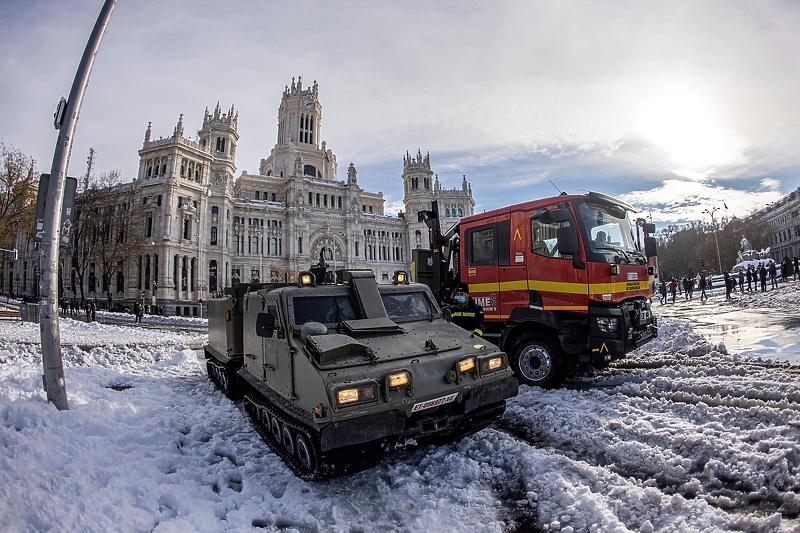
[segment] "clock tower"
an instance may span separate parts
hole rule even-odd
[[[336,180],[336,163],[332,153],[326,149],[326,143],[321,141],[322,106],[318,98],[318,85],[315,80],[311,88],[303,88],[302,77],[292,79],[291,86],[286,86],[282,95],[277,117],[278,129],[277,139],[269,157],[262,160],[259,169],[260,175],[289,177],[294,171],[298,156],[302,158],[303,164],[301,171],[302,175],[329,180]]]

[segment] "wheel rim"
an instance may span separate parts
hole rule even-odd
[[[294,442],[290,431],[288,426],[284,425],[282,429],[282,440],[283,444],[287,451],[290,455],[294,455]]]
[[[311,449],[306,438],[302,434],[298,434],[296,440],[296,454],[299,461],[306,469],[311,470],[313,466],[313,462],[312,458]]]
[[[540,345],[531,345],[523,349],[519,357],[519,370],[524,377],[532,381],[540,381],[547,377],[551,372],[553,367],[553,361],[552,354],[544,347]]]
[[[282,442],[280,425],[278,420],[276,417],[272,416],[270,427],[274,438],[278,443]]]

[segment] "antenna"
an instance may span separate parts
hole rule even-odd
[[[554,184],[552,180],[548,180],[559,193],[563,195],[564,193]]]

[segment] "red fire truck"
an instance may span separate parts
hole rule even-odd
[[[633,225],[628,218],[634,207],[607,195],[590,192],[584,195],[562,195],[502,208],[464,218],[443,236],[440,231],[436,201],[431,211],[420,212],[419,217],[430,228],[431,248],[429,259],[415,253],[415,268],[427,262],[433,269],[431,284],[441,301],[449,303],[456,285],[466,284],[472,297],[482,306],[485,314],[485,338],[507,351],[520,382],[545,387],[559,386],[570,370],[604,366],[657,336],[657,322],[651,311],[652,280],[655,270],[651,263],[657,254],[654,226],[639,219]]]

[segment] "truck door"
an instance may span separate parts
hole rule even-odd
[[[277,297],[271,296],[265,303],[264,308],[266,312],[275,316],[275,332],[270,336],[262,338],[263,379],[275,390],[286,396],[291,395],[292,381],[292,366],[293,362],[288,347],[288,342],[286,337],[287,327],[285,320],[284,313],[280,312],[281,304]]]
[[[530,229],[528,213],[523,211],[515,211],[510,213],[510,222],[507,226],[508,236],[506,250],[501,250],[501,254],[506,254],[507,258],[506,264],[499,267],[500,290],[500,306],[502,319],[507,320],[516,308],[527,308],[530,304],[530,298],[528,289],[527,262],[527,257],[529,253]]]
[[[499,266],[508,266],[508,219],[499,223],[495,220],[489,219],[477,225],[464,230],[462,244],[463,259],[465,268],[461,273],[461,280],[469,285],[470,294],[477,303],[483,307],[486,322],[501,320],[500,307],[498,301],[500,288],[499,277]],[[505,253],[500,254],[500,249],[505,249]]]
[[[552,205],[545,210],[541,209],[528,213],[530,232],[530,245],[527,261],[528,287],[531,294],[531,305],[536,307],[540,306],[547,311],[587,312],[588,306],[588,275],[583,254],[561,256],[559,252],[557,240],[559,228],[571,227],[575,232],[579,229],[572,216],[567,222],[556,222],[548,213],[558,205]]]

